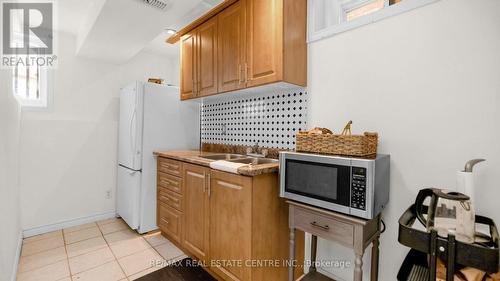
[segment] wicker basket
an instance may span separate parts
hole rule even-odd
[[[324,134],[310,134],[306,132],[299,132],[296,137],[296,151],[305,152],[309,152],[340,155],[353,156],[364,156],[375,155],[377,152],[378,138],[378,133],[364,133],[364,135],[346,135]]]

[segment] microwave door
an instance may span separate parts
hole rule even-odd
[[[284,192],[285,197],[302,202],[342,212],[350,213],[349,212],[351,185],[351,169],[349,165],[340,165],[333,163],[315,161],[315,162],[299,159],[288,158],[284,160],[285,170],[284,180],[285,185]]]

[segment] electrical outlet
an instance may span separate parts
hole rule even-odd
[[[111,199],[112,195],[111,190],[107,190],[106,193],[106,199]]]

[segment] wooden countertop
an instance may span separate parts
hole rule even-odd
[[[167,158],[204,166],[209,167],[211,162],[216,160],[212,160],[199,157],[204,156],[210,155],[219,154],[221,153],[205,152],[197,150],[180,150],[178,151],[155,151],[154,154],[155,156]],[[255,176],[267,173],[275,173],[279,171],[279,163],[268,163],[270,164],[249,165],[238,168],[238,173],[242,175],[249,176]]]

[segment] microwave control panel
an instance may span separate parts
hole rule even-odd
[[[356,167],[352,167],[351,196],[351,207],[362,210],[366,210],[366,168]]]

